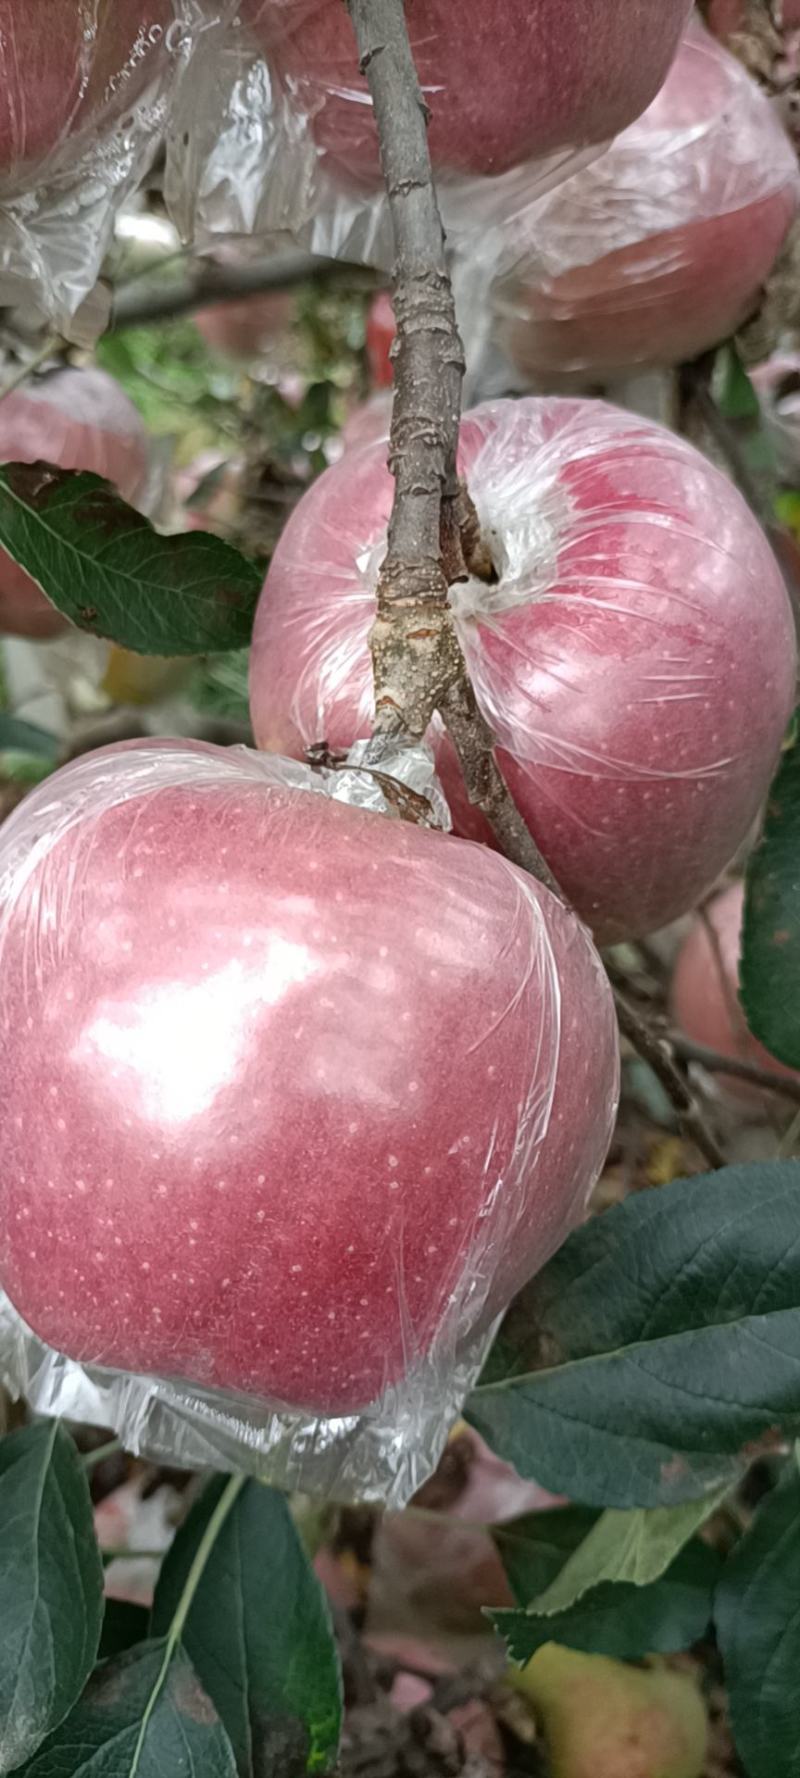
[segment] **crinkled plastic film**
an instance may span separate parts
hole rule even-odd
[[[393,261],[392,230],[378,169],[370,105],[346,14],[333,0],[241,0],[238,23],[205,34],[181,80],[170,128],[166,191],[168,203],[183,236],[207,247],[221,234],[293,240],[320,255],[349,258],[389,268]],[[467,29],[453,33],[450,0],[423,0],[408,11],[412,46],[432,113],[431,140],[439,196],[451,249],[470,254],[475,271],[475,220],[480,213],[482,235],[531,196],[546,191],[600,151],[601,147],[658,89],[690,9],[688,0],[631,0],[626,30],[599,0],[581,0],[580,32],[572,28],[563,0],[543,0],[521,13],[515,0],[481,0]],[[565,94],[575,110],[564,123]],[[575,67],[568,73],[564,59],[575,55]]]
[[[769,360],[752,371],[750,375],[758,393],[765,425],[773,447],[779,472],[793,486],[800,472],[800,354],[787,351],[777,353]]]
[[[544,198],[536,190],[494,222],[484,252],[499,273],[493,296],[502,342],[519,370],[543,384],[565,373],[609,378],[642,363],[671,363],[694,356],[732,334],[752,310],[798,208],[800,185],[796,153],[771,105],[739,62],[694,20],[658,98],[596,159]]]
[[[696,902],[743,843],[766,791],[794,702],[796,648],[792,616],[780,572],[764,536],[729,480],[683,440],[654,423],[596,401],[530,398],[486,403],[463,418],[459,456],[497,572],[494,584],[473,578],[450,589],[456,622],[479,702],[499,743],[499,761],[516,800],[567,896],[607,943],[657,928]],[[251,708],[258,745],[298,755],[321,738],[340,749],[371,730],[372,686],[368,640],[392,497],[384,444],[350,451],[302,499],[276,547],[256,621],[251,659]],[[457,761],[443,732],[431,737],[457,832],[486,839],[490,832],[469,806]]]
[[[200,743],[152,742],[88,755],[42,786],[6,822],[0,838],[0,1124],[4,1155],[0,1256],[0,1375],[38,1410],[114,1426],[130,1449],[179,1464],[245,1468],[284,1487],[402,1504],[432,1469],[508,1299],[582,1218],[610,1138],[619,1081],[610,990],[585,929],[548,892],[491,852],[396,819],[398,786],[384,796],[387,772],[442,810],[426,748],[398,760],[381,749],[359,749],[342,772]]]
[[[33,305],[68,336],[82,337],[104,325],[102,306],[85,307],[110,241],[115,213],[140,184],[162,141],[175,79],[191,48],[219,16],[231,17],[230,0],[73,0],[23,0],[0,0],[0,302],[7,306]]]

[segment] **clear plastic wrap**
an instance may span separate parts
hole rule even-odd
[[[652,930],[694,905],[745,839],[767,789],[794,701],[797,644],[783,578],[760,528],[731,482],[686,442],[656,424],[596,401],[530,398],[486,403],[463,419],[459,457],[497,573],[493,585],[474,578],[451,589],[451,599],[478,700],[499,741],[499,762],[516,801],[571,903],[604,942]],[[392,495],[384,444],[350,451],[309,490],[291,517],[276,548],[257,615],[251,659],[251,712],[258,745],[295,755],[322,738],[336,749],[369,732],[373,705],[368,641]],[[488,831],[468,804],[458,765],[446,737],[435,735],[437,766],[459,832],[487,839]]]
[[[230,16],[234,0],[4,0],[2,0],[0,0],[0,303],[10,306],[33,302],[68,336],[74,318],[96,281],[111,234],[114,213],[136,187],[155,154],[166,123],[169,98],[178,69],[189,50],[216,17]]]
[[[295,239],[315,252],[392,266],[392,230],[378,172],[377,141],[352,26],[342,0],[240,0],[240,28],[209,34],[201,43],[181,84],[171,124],[166,188],[169,205],[184,237],[206,243],[221,233]],[[575,0],[465,0],[455,26],[451,0],[410,0],[406,15],[422,85],[431,110],[431,146],[450,243],[474,241],[476,198],[485,209],[506,206],[534,184],[544,192],[644,109],[664,77],[691,8],[686,0]]]
[[[0,1223],[0,1375],[37,1408],[115,1426],[128,1446],[181,1464],[247,1467],[281,1486],[402,1503],[432,1468],[506,1301],[582,1218],[612,1130],[618,1083],[616,1029],[609,987],[586,930],[547,891],[490,851],[389,817],[375,764],[325,772],[251,751],[167,741],[108,749],[74,763],[33,793],[0,830],[0,1121],[4,1158]],[[403,760],[410,791],[430,788],[430,757],[423,748]]]
[[[641,364],[669,364],[688,359],[732,334],[752,310],[798,208],[800,181],[796,154],[770,104],[740,63],[694,20],[658,98],[600,157],[550,194],[510,206],[484,252],[505,267],[492,293],[500,337],[511,360],[527,378],[546,383],[567,374],[604,381]]]
[[[63,469],[91,471],[114,483],[125,500],[141,507],[149,490],[150,462],[147,433],[137,409],[114,379],[97,368],[76,369],[66,368],[38,376],[0,402],[0,462],[32,464],[43,460]],[[0,550],[0,631],[42,639],[60,633],[66,622],[26,572],[4,551]]]
[[[778,470],[782,477],[796,488],[800,474],[800,352],[783,351],[775,354],[768,360],[751,371],[751,377],[758,394],[766,428],[775,452]]]

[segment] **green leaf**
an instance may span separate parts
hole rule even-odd
[[[603,1582],[627,1582],[641,1588],[659,1579],[728,1492],[727,1484],[716,1495],[684,1503],[674,1508],[634,1509],[627,1512],[611,1509],[603,1513],[561,1569],[557,1577],[532,1603],[536,1611],[546,1615],[572,1606],[594,1587]]]
[[[675,1508],[596,1514],[586,1509],[573,1508],[535,1515],[496,1529],[494,1535],[516,1598],[527,1609],[497,1611],[490,1614],[497,1631],[506,1639],[512,1659],[525,1663],[544,1642],[555,1641],[580,1651],[604,1653],[622,1659],[637,1659],[650,1652],[673,1652],[688,1647],[704,1633],[711,1616],[711,1594],[720,1570],[721,1557],[694,1538],[694,1532],[715,1507],[714,1499]],[[566,1522],[548,1529],[547,1519]]]
[[[549,1586],[564,1567],[565,1561],[582,1543],[601,1515],[591,1508],[568,1506],[529,1514],[492,1528],[492,1534],[513,1592],[518,1602],[526,1606]]]
[[[761,409],[756,391],[733,342],[727,342],[719,351],[715,360],[713,378],[713,395],[721,412],[728,420],[754,420],[759,418]]]
[[[762,1505],[747,1532],[727,1562],[716,1594],[714,1615],[729,1691],[731,1717],[736,1744],[750,1778],[800,1778],[800,1716],[797,1699],[797,1679],[800,1660],[800,1479],[792,1463],[777,1488]]]
[[[10,1435],[0,1442],[0,1609],[3,1613],[0,1640],[0,1771],[6,1772],[21,1764],[66,1715],[81,1692],[96,1659],[103,1613],[103,1570],[95,1538],[89,1489],[74,1443],[58,1422],[49,1420]]]
[[[704,1634],[711,1619],[714,1586],[722,1569],[722,1560],[717,1552],[696,1540],[681,1552],[660,1579],[644,1587],[628,1582],[603,1582],[586,1593],[578,1603],[550,1616],[528,1610],[503,1610],[490,1613],[495,1629],[505,1638],[511,1658],[524,1665],[543,1644],[553,1641],[581,1652],[600,1653],[620,1659],[638,1659],[649,1653],[669,1653],[687,1649]]]
[[[140,653],[173,656],[241,648],[249,642],[262,576],[238,551],[213,535],[198,532],[162,537],[100,477],[57,470],[44,464],[0,467],[0,543],[28,572],[54,605],[81,629]]]
[[[114,1657],[148,1639],[150,1613],[146,1607],[131,1602],[110,1598],[106,1599],[99,1653],[99,1658],[104,1659]]]
[[[50,732],[38,726],[0,711],[0,755],[11,754],[24,754],[37,757],[50,763],[54,763],[57,757],[59,746],[58,738]]]
[[[653,1193],[639,1194],[578,1230],[513,1305],[468,1406],[468,1418],[496,1452],[543,1486],[590,1504],[622,1507],[675,1505],[715,1491],[744,1472],[760,1440],[771,1440],[777,1427],[794,1434],[800,1424],[800,1162],[790,1161],[728,1167],[712,1175],[674,1182]]]
[[[335,1761],[341,1726],[341,1685],[339,1667],[325,1596],[307,1558],[283,1496],[255,1481],[245,1481],[214,1545],[185,1620],[182,1641],[229,1734],[241,1778],[258,1778],[272,1768],[278,1745],[284,1750],[282,1777],[327,1770]],[[152,1628],[157,1635],[172,1618],[199,1543],[227,1485],[224,1478],[215,1478],[202,1493],[166,1558],[156,1591]]]
[[[800,746],[796,737],[784,755],[770,794],[762,840],[750,859],[747,874],[740,981],[742,1002],[749,1027],[771,1053],[790,1066],[800,1067]]]
[[[74,1711],[17,1778],[235,1778],[236,1768],[227,1736],[184,1651],[165,1641],[146,1643],[99,1667]]]

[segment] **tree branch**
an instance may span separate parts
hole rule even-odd
[[[366,289],[377,287],[379,279],[365,268],[300,252],[292,252],[239,265],[221,265],[209,259],[195,262],[183,278],[169,283],[132,281],[129,288],[122,287],[114,297],[109,331],[120,331],[129,327],[158,323],[192,313],[206,306],[238,302],[250,296],[291,289],[311,279],[329,282],[362,283]]]
[[[683,1061],[701,1066],[711,1073],[726,1074],[778,1094],[800,1105],[800,1078],[779,1073],[762,1064],[724,1055],[706,1046],[685,1038],[681,1033],[669,1033],[669,1044],[674,1054]]]
[[[643,1020],[620,991],[615,988],[614,995],[620,1030],[639,1054],[650,1066],[662,1086],[688,1134],[712,1167],[717,1168],[726,1165],[723,1151],[708,1128],[689,1084],[676,1065],[670,1041],[657,1033]]]
[[[456,748],[471,801],[484,812],[506,856],[560,896],[558,885],[517,809],[496,763],[494,737],[479,709],[455,629],[448,598],[449,586],[473,573],[489,579],[492,567],[468,492],[457,480],[457,455],[464,363],[427,140],[427,116],[408,39],[403,0],[345,0],[355,28],[361,67],[371,91],[395,242],[395,392],[389,450],[395,493],[386,553],[377,588],[377,615],[371,636],[377,733],[412,743],[424,736],[435,713],[441,713]],[[624,1001],[618,1004],[622,1029],[656,1072],[698,1147],[714,1167],[725,1161],[667,1047]]]
[[[374,106],[396,249],[394,300],[397,334],[394,352],[395,390],[389,457],[397,488],[377,594],[377,616],[371,639],[375,685],[376,733],[418,739],[424,735],[437,709],[444,718],[460,759],[470,799],[487,817],[506,855],[559,894],[558,885],[518,812],[494,759],[494,738],[477,705],[448,603],[449,586],[473,573],[489,579],[493,568],[468,491],[457,479],[457,455],[464,363],[446,257],[444,233],[433,181],[427,135],[427,116],[409,43],[402,0],[347,0]]]

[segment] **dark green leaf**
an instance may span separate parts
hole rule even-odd
[[[696,1541],[683,1550],[660,1579],[650,1585],[604,1582],[587,1592],[577,1604],[551,1615],[522,1610],[495,1611],[490,1615],[496,1628],[506,1641],[512,1659],[525,1664],[544,1643],[552,1641],[582,1652],[601,1653],[621,1659],[638,1659],[649,1653],[676,1652],[688,1648],[704,1634],[711,1618],[713,1589],[723,1565],[717,1552]]]
[[[279,1742],[294,1749],[285,1776],[325,1770],[334,1763],[341,1725],[341,1695],[339,1666],[324,1594],[309,1563],[283,1496],[252,1480],[245,1482],[213,1546],[183,1628],[183,1641],[200,1678],[228,1731],[242,1778],[260,1778],[267,1770],[267,1749]],[[157,1635],[171,1622],[204,1532],[227,1485],[224,1477],[210,1482],[177,1537],[165,1561],[156,1592],[152,1628]]]
[[[595,1514],[591,1509],[573,1508],[532,1515],[495,1529],[493,1533],[518,1604],[527,1609],[492,1612],[492,1622],[507,1642],[512,1658],[524,1664],[548,1640],[582,1651],[602,1653],[622,1659],[637,1659],[650,1652],[671,1652],[687,1648],[704,1633],[711,1615],[711,1594],[721,1566],[719,1555],[695,1539],[681,1550],[679,1539],[688,1537],[714,1505],[706,1502],[667,1511]],[[680,1551],[670,1563],[668,1551]]]
[[[26,569],[54,605],[81,629],[141,653],[168,656],[241,648],[249,641],[262,574],[236,550],[219,538],[199,532],[162,537],[104,481],[95,475],[69,473],[41,464],[0,468],[0,544]]]
[[[741,998],[750,1028],[771,1053],[790,1066],[800,1067],[800,746],[796,738],[785,753],[770,794],[763,836],[750,861],[747,876],[741,971]]]
[[[106,1599],[99,1653],[101,1659],[111,1658],[146,1640],[148,1636],[150,1613],[146,1607],[131,1602],[114,1599]]]
[[[714,1613],[729,1691],[731,1716],[736,1743],[750,1778],[800,1778],[800,1712],[798,1708],[798,1677],[800,1658],[800,1479],[793,1463],[775,1491],[761,1506],[750,1528],[726,1564],[716,1595]]]
[[[0,754],[25,754],[39,757],[46,761],[55,763],[59,748],[59,741],[55,735],[39,726],[14,717],[4,712],[0,712]]]
[[[526,1606],[548,1587],[563,1568],[566,1560],[581,1544],[601,1515],[592,1508],[570,1506],[529,1514],[505,1524],[493,1527],[492,1534],[515,1597],[519,1603]]]
[[[41,1422],[0,1441],[0,1714],[0,1771],[6,1772],[21,1764],[71,1709],[95,1663],[102,1620],[102,1565],[94,1534],[90,1493],[74,1443],[58,1421]]]
[[[721,1502],[727,1492],[727,1486],[716,1494],[669,1508],[620,1510],[609,1509],[600,1516],[551,1582],[530,1602],[537,1611],[545,1614],[571,1607],[593,1588],[604,1582],[625,1582],[641,1587],[660,1579],[672,1562]]]
[[[715,400],[723,416],[730,420],[755,420],[760,416],[760,405],[756,391],[733,343],[729,342],[719,349],[714,366],[713,391]]]
[[[760,1440],[800,1426],[800,1163],[794,1161],[735,1166],[636,1196],[579,1229],[512,1307],[469,1405],[469,1418],[496,1452],[548,1488],[589,1503],[622,1507],[673,1505],[714,1491],[743,1472]]]
[[[78,1706],[17,1778],[235,1778],[236,1768],[227,1736],[184,1651],[163,1641],[146,1643],[99,1667]]]

